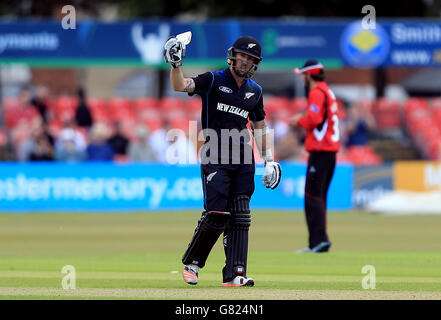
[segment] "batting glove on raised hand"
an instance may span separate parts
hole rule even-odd
[[[274,189],[279,185],[281,178],[281,168],[280,164],[274,161],[269,161],[265,163],[265,174],[263,177],[263,183],[267,189],[268,188]]]
[[[178,40],[174,37],[170,37],[165,44],[163,53],[164,59],[166,63],[171,63],[171,65],[175,68],[176,68],[182,65],[183,60],[185,57],[186,46],[184,42]]]

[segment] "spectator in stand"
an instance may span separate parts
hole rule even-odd
[[[166,138],[167,133],[169,129],[171,129],[169,122],[165,120],[162,128],[156,130],[150,134],[149,139],[149,143],[156,155],[158,162],[163,163],[167,163],[166,158],[166,153],[168,146],[169,148],[170,143]]]
[[[303,147],[301,140],[301,134],[299,134],[299,130],[293,128],[289,128],[285,135],[279,139],[275,145],[275,151],[274,153],[278,160],[289,161],[300,161]]]
[[[47,128],[47,124],[43,123],[41,118],[37,118],[32,122],[29,136],[19,145],[17,152],[17,156],[18,160],[22,162],[31,160],[31,155],[35,148],[37,143],[40,138],[45,139],[49,142],[52,151],[54,147],[54,139],[50,133],[49,133]],[[42,141],[39,142],[42,143]]]
[[[36,94],[34,98],[32,98],[31,103],[38,111],[44,123],[48,123],[48,111],[49,91],[47,87],[43,86],[38,86],[36,90]]]
[[[346,144],[348,147],[356,145],[361,146],[367,145],[368,140],[369,136],[369,132],[375,129],[376,125],[375,119],[371,113],[368,108],[359,107],[356,105],[352,105],[349,110],[345,128],[347,141]]]
[[[285,135],[289,133],[289,126],[283,121],[279,119],[273,114],[272,114],[266,119],[268,119],[267,124],[268,128],[274,130],[274,143],[277,144]]]
[[[128,149],[128,156],[131,162],[156,162],[157,158],[154,151],[149,143],[149,130],[145,126],[139,125],[136,130],[136,140],[130,143]]]
[[[89,129],[93,124],[93,120],[90,109],[87,105],[86,100],[86,96],[85,92],[83,88],[79,88],[77,91],[78,101],[78,105],[75,114],[75,120],[78,126],[83,127],[85,127]]]
[[[101,123],[96,123],[92,126],[90,138],[90,143],[87,149],[87,161],[112,161],[114,156],[114,150],[107,141],[108,136],[107,135],[107,128],[105,124]]]
[[[81,149],[85,150],[87,146],[86,139],[85,135],[79,131],[75,123],[75,122],[70,119],[66,119],[64,120],[63,121],[63,129],[61,130],[60,135],[62,135],[64,131],[73,132],[74,136],[75,144]],[[70,134],[71,133],[66,134],[69,136]]]
[[[196,146],[189,140],[184,132],[178,135],[170,135],[171,140],[167,139],[167,134],[172,128],[166,119],[162,128],[155,131],[150,135],[150,144],[155,152],[157,158],[160,163],[176,164],[177,163],[182,164],[197,163],[197,153]]]
[[[189,140],[185,133],[181,131],[179,134],[175,134],[171,136],[172,140],[167,140],[168,146],[165,156],[166,160],[166,163],[173,164],[196,164],[198,159],[197,158],[197,153],[195,145]]]
[[[53,147],[50,142],[47,136],[43,134],[42,134],[37,137],[37,138],[33,149],[30,155],[30,161],[53,161],[54,159],[54,152]]]
[[[84,161],[86,158],[85,148],[74,129],[72,128],[64,128],[60,133],[55,145],[55,159],[59,161],[70,162],[77,162]]]
[[[27,88],[23,88],[20,92],[18,96],[18,108],[14,111],[14,115],[12,120],[7,122],[10,128],[14,128],[19,122],[25,125],[30,126],[32,122],[37,118],[39,118],[39,113],[37,109],[31,104],[31,98],[29,90]]]
[[[108,142],[109,144],[113,149],[115,154],[118,155],[127,155],[127,151],[129,144],[129,139],[123,134],[121,130],[121,126],[119,122],[115,122],[114,125],[114,131],[113,135],[109,138]]]
[[[30,161],[30,156],[35,146],[37,138],[41,135],[42,131],[42,128],[39,122],[34,122],[31,127],[29,135],[18,147],[17,150],[17,157],[20,162]]]

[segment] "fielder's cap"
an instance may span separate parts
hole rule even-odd
[[[246,54],[255,58],[259,61],[263,60],[262,59],[261,52],[261,46],[259,42],[254,38],[250,36],[242,36],[237,39],[234,43],[232,47],[235,53],[236,52],[240,52]]]
[[[301,69],[297,68],[294,69],[294,73],[297,74],[308,73],[312,75],[318,75],[323,68],[323,66],[319,61],[315,60],[308,60]]]

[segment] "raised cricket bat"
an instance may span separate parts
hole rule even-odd
[[[188,32],[181,33],[176,36],[176,38],[177,40],[182,42],[186,45],[187,45],[191,42],[192,32],[190,31],[186,31]]]

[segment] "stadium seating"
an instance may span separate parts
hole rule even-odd
[[[348,148],[347,153],[347,158],[352,164],[357,165],[377,165],[382,163],[383,162],[381,158],[375,152],[372,147],[368,146],[352,146]]]
[[[119,122],[123,122],[127,120],[131,121],[136,119],[136,117],[131,100],[124,98],[114,98],[109,101],[108,108],[109,115],[111,120],[115,122],[117,121]]]
[[[307,99],[305,98],[295,98],[290,101],[290,103],[289,108],[291,116],[297,113],[304,112],[306,111],[307,105]]]
[[[373,108],[373,113],[376,119],[377,124],[379,128],[385,130],[395,129],[399,129],[401,125],[401,121],[400,108],[398,102],[391,100],[380,98],[374,103]]]
[[[87,104],[90,109],[92,116],[93,120],[97,122],[106,122],[110,121],[110,116],[108,110],[107,103],[104,99],[98,98],[89,98],[87,102]]]
[[[291,109],[290,101],[288,98],[282,97],[271,97],[267,99],[264,99],[264,102],[265,112],[268,117],[275,117],[275,118],[283,121],[288,122],[289,118],[289,116],[293,113]]]
[[[124,132],[132,140],[135,136],[135,129],[140,124],[146,125],[151,132],[164,127],[165,120],[173,128],[179,128],[188,132],[188,121],[200,119],[202,106],[200,97],[183,98],[167,97],[161,99],[151,98],[137,98],[133,99],[118,97],[107,99],[92,97],[86,101],[91,111],[94,121],[106,123],[110,129],[113,121],[119,121]],[[441,159],[441,98],[428,99],[418,98],[409,98],[402,104],[395,101],[382,98],[375,101],[363,100],[356,102],[358,107],[365,108],[373,114],[377,121],[379,130],[401,129],[403,121],[408,133],[424,156],[432,160]],[[22,141],[29,133],[29,123],[39,114],[34,107],[22,108],[17,98],[7,98],[2,101],[6,127],[11,130],[13,142]],[[307,102],[304,98],[289,99],[285,97],[273,97],[264,98],[265,111],[268,117],[272,117],[287,122],[292,115],[306,110]],[[64,119],[73,119],[78,102],[76,98],[64,95],[49,101],[50,116],[49,129],[54,136],[61,130]],[[382,163],[381,159],[370,147],[353,147],[348,149],[342,148],[338,155],[338,162],[349,162],[360,165]],[[337,100],[339,113],[339,117],[344,120],[347,116],[343,101]],[[0,133],[0,143],[2,137],[7,135]]]
[[[53,105],[54,109],[52,111],[58,119],[63,120],[73,120],[75,115],[75,111],[77,107],[78,103],[77,99],[73,97],[67,96],[60,96],[55,100]]]

